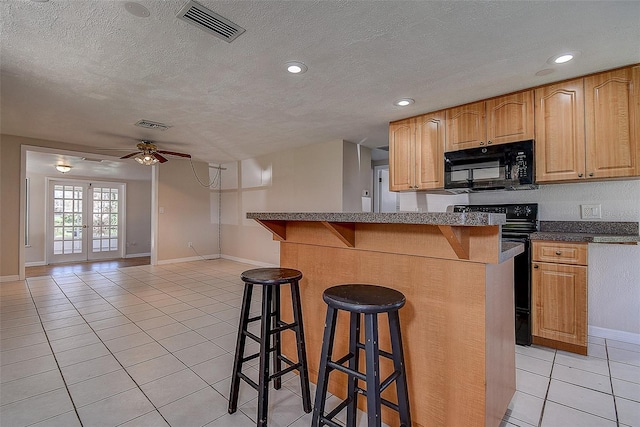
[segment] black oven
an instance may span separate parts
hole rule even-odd
[[[522,345],[531,345],[532,337],[531,329],[532,325],[531,314],[532,310],[531,303],[531,249],[530,234],[538,230],[538,204],[506,204],[484,205],[456,205],[449,209],[454,212],[475,212],[502,213],[506,215],[506,223],[502,227],[502,240],[516,242],[524,244],[524,252],[514,257],[514,289],[515,311],[515,329],[516,343]]]

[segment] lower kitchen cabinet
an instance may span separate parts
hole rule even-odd
[[[540,241],[533,241],[532,267],[533,343],[586,355],[587,351],[587,332],[588,326],[587,303],[587,243],[575,243]]]

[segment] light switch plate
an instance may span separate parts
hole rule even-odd
[[[581,206],[581,219],[602,219],[602,210],[600,204],[586,204]]]

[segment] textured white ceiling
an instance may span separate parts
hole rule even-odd
[[[139,0],[150,12],[149,18],[138,18],[125,11],[124,2],[99,0],[51,0],[45,3],[25,0],[3,0],[0,5],[2,35],[0,49],[1,83],[1,133],[100,147],[123,148],[124,155],[142,138],[158,141],[161,149],[189,152],[197,159],[216,163],[252,157],[306,144],[342,139],[372,147],[388,146],[387,126],[389,121],[529,87],[640,61],[640,1],[597,1],[463,1],[198,1],[247,30],[230,45],[175,17],[187,0]],[[576,60],[564,65],[548,65],[547,58],[567,50],[582,52]],[[173,126],[165,132],[146,130],[132,125],[140,119],[163,122]],[[302,60],[310,69],[303,75],[290,75],[283,70],[285,61]],[[394,107],[393,100],[403,97],[415,98],[415,104],[406,108]],[[555,71],[542,78],[534,74],[546,67]]]

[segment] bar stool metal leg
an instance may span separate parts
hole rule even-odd
[[[359,359],[360,351],[357,344],[360,342],[360,327],[361,317],[360,313],[350,312],[350,330],[349,353],[354,356],[349,361],[349,368],[354,371],[359,371]],[[347,407],[347,414],[346,427],[355,427],[357,418],[358,386],[358,378],[355,376],[349,376],[348,381],[348,387],[347,398],[351,399],[351,400]]]
[[[406,370],[404,364],[404,358],[398,311],[388,312],[389,321],[391,342],[393,358],[394,370],[400,373],[399,377],[396,380],[396,387],[400,420],[402,426],[411,427],[411,422],[409,406],[408,391],[406,377]]]
[[[370,314],[368,313],[364,315],[365,329],[366,376],[367,409],[368,427],[381,427],[381,420],[380,415],[381,407],[380,384],[379,357],[378,330],[377,314]]]
[[[272,318],[271,314],[272,304],[272,291],[269,286],[263,286],[263,292],[261,328],[261,338],[262,342],[260,347],[259,364],[258,411],[257,415],[258,419],[257,426],[267,426],[268,408],[268,403],[269,363],[269,359],[271,343],[271,328]]]
[[[273,286],[273,298],[272,302],[274,317],[272,325],[272,331],[281,326],[280,299],[280,286]],[[273,372],[280,372],[282,369],[282,353],[281,336],[280,332],[274,333],[274,343],[275,353],[273,357],[273,365],[274,369]],[[274,389],[281,389],[282,378],[279,376],[274,379]]]
[[[303,403],[303,410],[307,413],[311,413],[311,400],[309,386],[309,379],[304,332],[300,296],[298,281],[291,283],[292,303],[294,322],[298,326],[294,328],[296,336],[298,357],[298,363],[302,364],[299,370]]]
[[[337,314],[337,310],[329,306],[327,312],[321,352],[321,356],[318,374],[317,387],[313,412],[312,423],[312,427],[321,427],[321,419],[324,415],[325,401],[329,375],[328,363],[330,363],[335,335],[335,325]]]
[[[232,380],[229,404],[228,412],[231,414],[236,412],[239,392],[240,376],[242,369],[246,336],[243,332],[247,330],[249,317],[253,285],[245,282],[243,301],[241,312],[241,319],[240,330],[238,334],[234,360],[234,364],[232,372]]]

